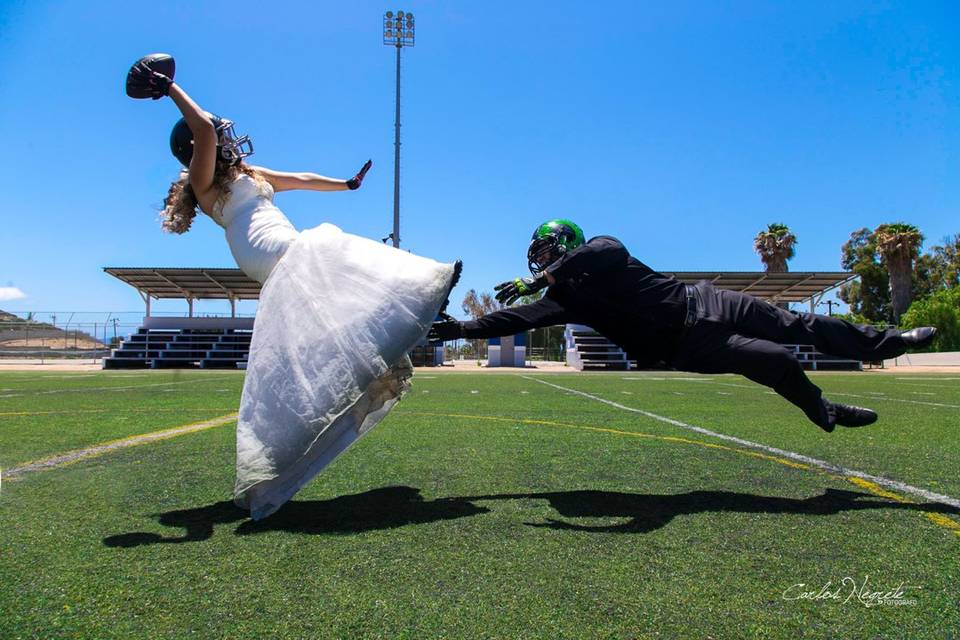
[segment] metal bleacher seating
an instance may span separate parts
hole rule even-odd
[[[569,324],[566,331],[568,363],[576,369],[584,371],[608,371],[636,369],[636,362],[630,360],[624,351],[604,337],[588,328]],[[804,369],[814,371],[839,370],[862,370],[864,364],[860,361],[842,358],[822,353],[809,345],[787,345],[782,345],[794,353]]]
[[[111,357],[104,359],[104,369],[134,368],[221,368],[228,369],[245,368],[249,352],[252,331],[243,329],[141,329],[122,342],[119,348],[114,350]]]
[[[567,358],[570,365],[579,370],[628,370],[636,365],[627,359],[626,353],[619,347],[600,334],[586,327],[575,325],[568,325],[565,334],[567,346]]]
[[[797,358],[805,370],[819,371],[832,370],[863,370],[863,363],[858,360],[847,359],[822,353],[816,350],[815,347],[808,345],[797,345],[785,344],[784,347],[794,352]]]

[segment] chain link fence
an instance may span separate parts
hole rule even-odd
[[[99,360],[110,355],[112,349],[117,348],[121,341],[136,331],[142,324],[143,312],[97,312],[31,311],[6,312],[0,311],[0,362],[15,360],[43,364],[53,360]],[[186,317],[184,313],[154,313],[153,316]],[[195,317],[227,317],[227,314],[195,314]]]

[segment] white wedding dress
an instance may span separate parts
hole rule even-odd
[[[237,472],[235,503],[249,509],[254,520],[269,516],[385,415],[408,388],[412,370],[407,352],[424,336],[451,288],[455,268],[344,232],[329,223],[299,233],[273,203],[273,189],[267,184],[242,174],[230,186],[230,192],[210,215],[224,230],[232,253],[242,271],[263,284],[254,328],[237,429]]]

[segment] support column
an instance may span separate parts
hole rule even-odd
[[[393,246],[398,249],[400,245],[400,229],[399,225],[400,209],[399,199],[400,195],[400,92],[400,78],[401,44],[399,38],[396,47],[396,98],[395,107],[396,111],[395,118],[395,156],[394,179],[394,209],[393,232]]]

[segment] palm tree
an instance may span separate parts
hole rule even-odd
[[[889,283],[894,323],[899,323],[900,318],[908,309],[912,300],[912,277],[914,261],[917,259],[924,237],[916,226],[900,222],[899,223],[881,224],[874,232],[878,252],[889,273]]]
[[[795,256],[795,246],[797,242],[796,236],[792,233],[787,225],[780,223],[773,223],[768,225],[767,229],[758,233],[754,239],[754,247],[764,265],[766,273],[784,273],[789,271],[787,262]]]
[[[793,258],[795,254],[796,237],[790,230],[788,226],[782,223],[773,223],[768,225],[767,229],[758,233],[754,239],[754,248],[760,257],[767,273],[784,273],[789,271],[787,261]],[[789,303],[781,302],[775,304],[784,309],[789,309]]]

